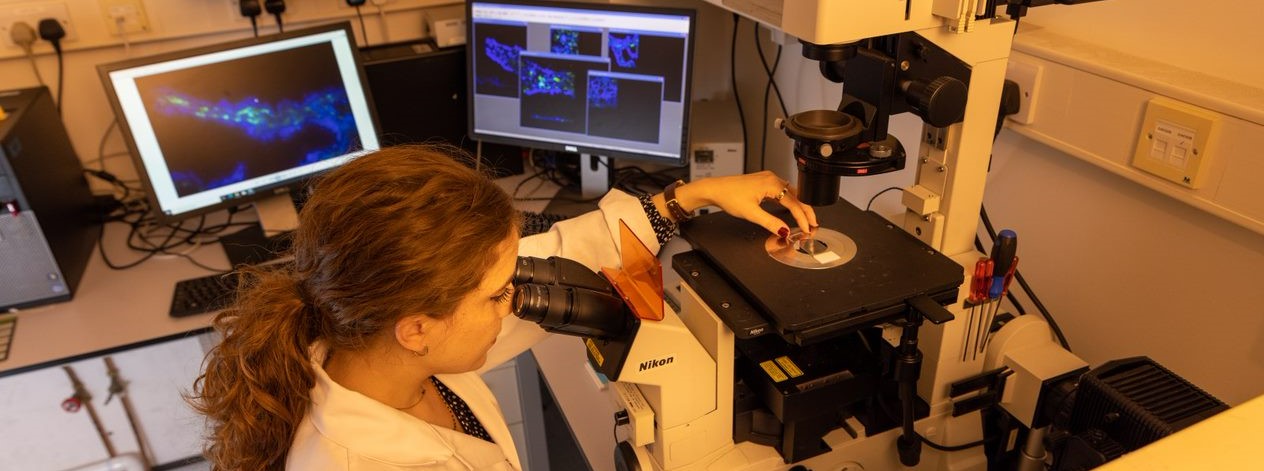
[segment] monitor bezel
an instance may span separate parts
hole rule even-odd
[[[466,28],[467,134],[473,139],[488,142],[512,145],[543,150],[552,150],[635,160],[678,167],[689,165],[691,99],[694,74],[694,53],[697,40],[697,11],[693,9],[634,5],[584,3],[543,0],[471,0],[466,2],[465,16]],[[476,97],[472,65],[475,59],[473,9],[475,3],[544,7],[577,10],[588,10],[685,16],[689,18],[688,43],[687,47],[685,75],[682,79],[682,104],[683,108],[681,149],[678,157],[674,158],[651,154],[632,152],[574,144],[511,137],[477,132],[475,126]]]
[[[168,224],[182,221],[227,208],[246,205],[275,196],[287,194],[303,185],[311,179],[329,171],[315,172],[254,188],[255,193],[175,214],[166,214],[153,187],[152,178],[141,155],[110,76],[111,72],[247,47],[266,44],[300,37],[339,31],[344,33],[352,50],[352,56],[368,110],[369,117],[374,134],[380,133],[380,125],[360,51],[350,22],[344,21],[263,36],[249,38],[98,65],[97,70],[103,83],[119,129],[145,191],[151,214],[159,223]]]

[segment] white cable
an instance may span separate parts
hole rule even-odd
[[[46,84],[38,67],[33,53],[30,49],[26,49],[26,55],[37,79],[40,84],[46,86]]]
[[[125,26],[126,18],[123,16],[119,15],[114,17],[115,24],[119,35],[123,43],[124,47],[125,56],[129,58],[131,57],[131,49],[130,40],[127,35]]]
[[[10,37],[14,44],[19,46],[24,52],[40,85],[46,85],[41,73],[40,72],[33,53],[33,45],[36,41],[37,35],[33,28],[29,24],[19,21],[10,26]]]
[[[376,7],[379,15],[379,17],[383,39],[382,43],[390,43],[390,38],[386,12],[384,8],[385,1],[376,1],[373,2]]]

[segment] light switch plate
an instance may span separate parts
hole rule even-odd
[[[1133,166],[1190,189],[1200,188],[1204,180],[1211,158],[1220,116],[1214,112],[1166,98],[1156,97],[1148,102],[1132,160]]]

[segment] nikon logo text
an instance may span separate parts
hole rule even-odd
[[[662,359],[655,359],[643,362],[640,364],[639,371],[645,371],[649,369],[655,368],[667,365],[674,361],[674,356],[669,356]]]

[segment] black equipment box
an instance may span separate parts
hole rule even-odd
[[[68,300],[72,297],[95,247],[101,229],[94,211],[94,200],[59,114],[47,88],[35,88],[0,92],[0,105],[9,116],[0,122],[0,210],[0,259],[3,263],[0,273],[0,311]]]
[[[441,142],[461,147],[472,155],[481,155],[482,161],[497,178],[524,173],[523,149],[516,146],[488,143],[482,143],[481,147],[467,135],[466,53],[464,46],[438,49],[428,40],[365,47],[361,49],[365,72],[378,117],[383,145],[431,142]]]

